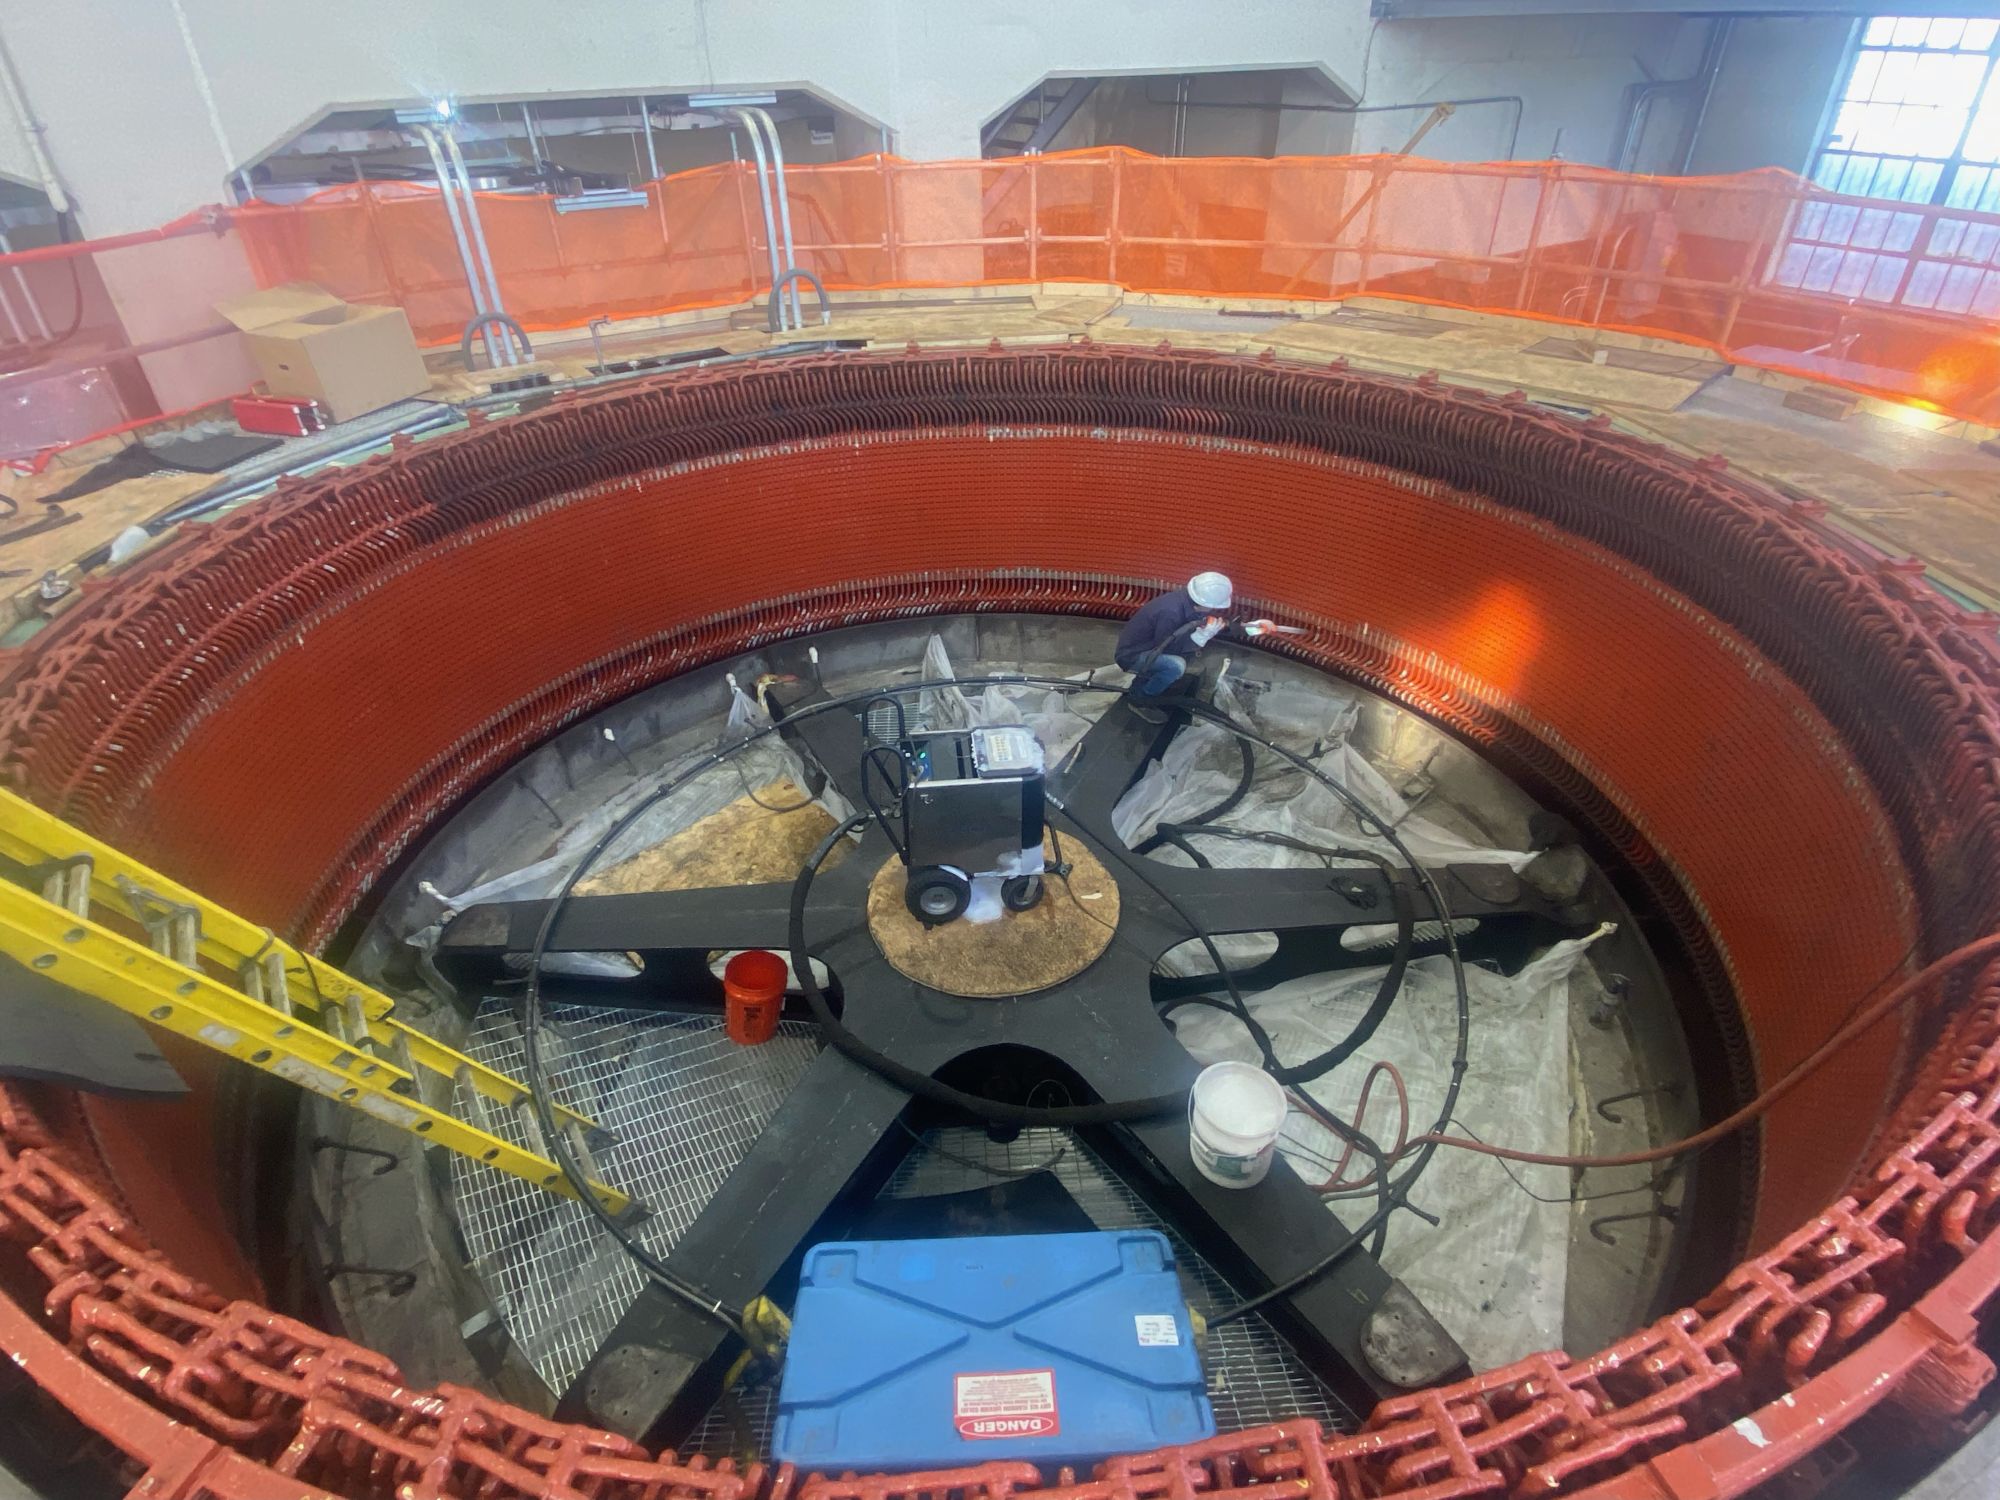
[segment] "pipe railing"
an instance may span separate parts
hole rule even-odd
[[[790,287],[778,309],[774,332],[803,327],[802,306],[796,284],[796,260],[784,156],[777,126],[765,109],[751,106],[731,106],[724,112],[737,119],[751,142],[769,256],[774,299],[778,297],[778,287]],[[775,199],[775,231],[773,207]]]
[[[455,344],[470,315],[495,316],[503,274],[520,324],[537,332],[756,300],[775,288],[780,332],[804,325],[798,270],[835,293],[877,287],[1070,280],[1154,292],[1327,301],[1366,293],[1699,344],[1732,359],[1905,400],[2000,427],[2000,326],[1983,317],[1936,310],[1933,283],[1950,277],[1946,307],[2000,305],[1999,214],[1851,198],[1774,171],[1700,180],[1633,177],[1567,164],[1448,164],[1407,157],[1161,160],[1115,149],[981,162],[907,163],[881,157],[779,170],[766,122],[746,108],[736,114],[752,159],[652,181],[638,223],[615,213],[560,222],[536,196],[474,194],[469,218],[462,159],[434,132],[439,202],[409,185],[341,187],[297,204],[210,211],[157,230],[0,256],[0,284],[15,267],[231,230],[262,284],[313,280],[350,301],[403,304],[422,343]],[[1861,298],[1823,293],[1808,256],[1897,258],[1895,295]],[[458,262],[432,247],[440,207]],[[516,359],[514,343],[493,337],[492,363]],[[1898,225],[1895,252],[1883,248],[1882,224]]]
[[[445,155],[439,135],[427,125],[416,125],[411,128],[428,150],[437,177],[439,194],[452,232],[469,292],[478,329],[487,352],[489,366],[499,365],[501,344],[496,343],[488,319],[497,314],[488,301],[485,284],[476,265],[458,195],[456,179]]]
[[[789,267],[781,263],[780,243],[772,206],[770,189],[771,173],[769,159],[761,133],[756,123],[744,108],[732,108],[727,112],[738,118],[749,141],[753,154],[759,207],[765,230],[765,245],[774,292]],[[781,308],[779,315],[781,329],[787,326]]]
[[[443,143],[456,177],[457,190],[460,195],[480,275],[484,278],[486,307],[481,332],[492,349],[491,331],[497,321],[507,319],[498,279],[488,247],[478,203],[462,153],[450,127],[446,126],[442,132]],[[502,361],[510,366],[517,362],[514,349],[504,336],[499,339]]]

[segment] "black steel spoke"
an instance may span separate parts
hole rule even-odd
[[[1393,925],[1395,919],[1387,876],[1375,865],[1344,867],[1195,867],[1148,859],[1120,882],[1132,940],[1159,954],[1192,938],[1191,925],[1174,910],[1174,903],[1196,918],[1211,935],[1257,932],[1289,933]],[[1503,865],[1458,865],[1432,871],[1455,921],[1470,918],[1499,930],[1511,926],[1545,938],[1575,928],[1574,912],[1538,895]],[[1425,891],[1407,875],[1398,877],[1411,887],[1416,923],[1436,920],[1437,910]],[[1325,968],[1353,967],[1336,940],[1318,946]],[[1303,941],[1292,953],[1295,964],[1312,946]],[[1285,978],[1315,971],[1302,966],[1293,968]]]
[[[1250,1189],[1219,1186],[1201,1174],[1191,1156],[1188,1120],[1178,1117],[1140,1121],[1103,1132],[1104,1157],[1132,1188],[1151,1203],[1243,1295],[1255,1295],[1310,1267],[1347,1240],[1347,1230],[1280,1154],[1263,1182]],[[1263,1314],[1351,1408],[1364,1412],[1386,1397],[1463,1372],[1466,1357],[1454,1339],[1363,1247],[1356,1247],[1296,1292],[1271,1304]],[[1390,1320],[1397,1325],[1394,1339],[1385,1337]],[[1399,1351],[1397,1359],[1386,1356],[1384,1345]]]
[[[785,942],[792,882],[784,881],[732,887],[572,896],[564,902],[544,949],[548,952],[637,952],[782,947]],[[551,903],[547,899],[482,904],[467,909],[447,924],[439,942],[439,960],[485,958],[528,952]]]
[[[667,1264],[678,1276],[724,1303],[740,1307],[785,1277],[825,1213],[851,1191],[873,1195],[902,1154],[903,1140],[893,1126],[910,1100],[900,1089],[830,1049],[820,1053],[744,1157],[676,1243]],[[737,1346],[722,1326],[649,1282],[562,1398],[557,1415],[637,1436],[678,1435],[712,1405]]]
[[[1163,752],[1187,718],[1170,708],[1137,708],[1123,696],[1112,703],[1058,765],[1048,780],[1048,799],[1101,844],[1115,844],[1111,815],[1118,801],[1143,772],[1148,762]]]

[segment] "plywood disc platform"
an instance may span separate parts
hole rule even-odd
[[[1106,949],[1115,933],[1120,909],[1118,886],[1096,855],[1075,834],[1065,834],[1061,849],[1074,866],[1067,878],[1046,875],[1041,901],[1025,912],[1004,911],[994,922],[974,923],[961,919],[927,930],[905,905],[906,871],[898,858],[887,860],[871,882],[868,904],[869,929],[889,962],[902,974],[931,989],[968,998],[1004,998],[1046,989],[1084,972]]]

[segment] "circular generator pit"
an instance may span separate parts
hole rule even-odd
[[[1220,564],[1311,633],[1287,649],[1383,690],[1482,747],[1626,860],[1683,945],[1696,986],[1741,1011],[1742,1031],[1718,1039],[1747,1081],[1767,1083],[1809,1050],[1859,994],[1994,927],[2000,885],[2000,674],[1963,616],[1828,539],[1810,515],[1724,473],[1515,402],[1344,371],[1101,348],[865,357],[710,371],[607,388],[297,485],[282,506],[252,508],[150,555],[52,624],[14,664],[0,741],[16,780],[38,800],[251,915],[315,942],[341,929],[422,833],[530,747],[605,704],[764,639],[899,613],[1004,607],[1121,615],[1162,580]],[[1970,1319],[1994,1288],[1988,1244],[2000,1206],[1988,1158],[2000,992],[1986,970],[1936,995],[1921,1053],[1895,1018],[1810,1080],[1739,1144],[1759,1202],[1754,1261],[1700,1303],[1585,1360],[1487,1376],[1445,1394],[1454,1430],[1426,1436],[1418,1407],[1378,1412],[1379,1438],[1329,1441],[1328,1460],[1380,1495],[1460,1474],[1467,1451],[1550,1493],[1608,1482],[1642,1456],[1679,1463],[1737,1494],[1763,1475],[1731,1423],[1835,1431],[1892,1393],[1948,1422],[1984,1382],[1909,1384],[1906,1372],[1953,1356],[1939,1320]],[[10,1165],[61,1139],[87,1176],[38,1179],[37,1225],[101,1212],[121,1177],[156,1184],[162,1167],[114,1104],[62,1101],[53,1123],[9,1085],[0,1133]],[[221,1303],[187,1287],[141,1359],[106,1326],[30,1366],[69,1392],[138,1364],[168,1372],[136,1393],[138,1414],[169,1429]],[[232,1414],[326,1485],[362,1492],[388,1452],[341,1428],[338,1453],[280,1404]],[[204,1234],[157,1207],[137,1226],[112,1214],[99,1245],[153,1242],[198,1277],[213,1265]],[[1228,552],[1161,539],[1162,508],[1211,514]],[[533,1447],[525,1411],[424,1419],[481,1426],[511,1453]],[[783,535],[800,514],[862,516],[777,553],[742,540]],[[968,498],[976,526],[932,526],[940,488]],[[340,735],[300,736],[332,693],[348,715]],[[281,1358],[311,1361],[340,1341],[301,1328]],[[688,588],[658,588],[657,557],[680,560]],[[145,1280],[109,1292],[142,1318]],[[1550,1382],[1581,1385],[1574,1400],[1538,1407]]]

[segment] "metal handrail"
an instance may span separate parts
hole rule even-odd
[[[769,192],[770,176],[769,162],[760,130],[746,109],[735,107],[726,112],[738,118],[750,142],[758,181],[758,198],[765,230],[768,257],[774,298],[783,272],[781,265],[777,231],[774,221]],[[786,327],[781,310],[778,328]]]
[[[464,207],[478,261],[486,282],[487,313],[504,316],[505,308],[497,277],[483,231],[483,225],[465,162],[455,137],[448,126],[443,133],[443,141],[458,178],[458,187],[464,199]],[[512,347],[503,339],[501,347],[505,363],[514,364]]]
[[[748,107],[742,112],[760,122],[768,137],[772,160],[775,194],[783,243],[783,266],[789,280],[789,273],[797,269],[796,250],[791,221],[784,155],[777,125],[767,111],[760,107]],[[795,284],[789,294],[792,327],[803,327],[802,305]]]
[[[481,317],[493,311],[486,303],[483,283],[478,275],[457,198],[456,182],[447,163],[437,135],[428,125],[416,124],[411,127],[429,152],[438,181],[439,190],[453,234],[476,315]],[[490,327],[482,322],[481,329],[490,365],[499,365],[499,346],[494,341]]]

